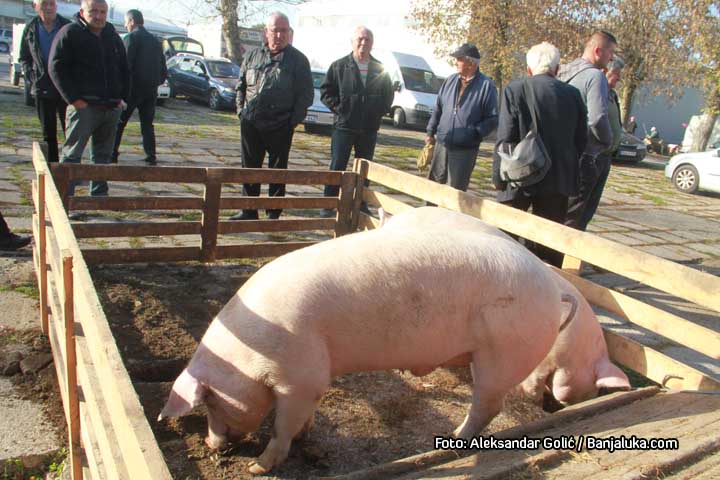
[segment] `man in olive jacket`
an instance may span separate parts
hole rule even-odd
[[[65,128],[65,118],[67,105],[60,95],[51,80],[48,71],[48,60],[52,43],[56,35],[62,27],[71,21],[57,14],[57,5],[56,0],[35,0],[32,5],[38,15],[27,24],[23,32],[19,57],[26,80],[30,82],[42,131],[43,139],[47,146],[47,161],[52,162],[59,162],[57,135],[57,122],[59,118],[63,133]]]
[[[352,53],[332,63],[321,86],[321,101],[336,114],[336,118],[331,143],[331,170],[342,171],[346,169],[352,149],[354,148],[356,157],[372,160],[382,117],[390,111],[394,95],[391,81],[382,64],[370,55],[374,40],[373,34],[367,27],[359,26],[355,31],[351,41]],[[338,196],[339,186],[327,185],[324,192],[325,196]],[[324,215],[328,216],[332,211],[323,211]]]
[[[248,52],[241,66],[236,99],[238,117],[240,117],[242,166],[246,168],[261,168],[267,152],[269,168],[287,169],[289,153],[295,128],[305,117],[307,108],[313,103],[314,92],[309,62],[304,54],[289,44],[291,31],[288,18],[282,13],[277,12],[270,15],[265,28],[266,45]],[[258,220],[257,209],[246,209],[233,216],[231,220]],[[243,184],[243,194],[247,196],[260,196],[260,184]],[[270,196],[285,196],[285,184],[270,184],[269,191]],[[269,219],[279,219],[282,209],[267,209]]]
[[[51,78],[59,92],[68,104],[66,119],[67,123],[66,138],[63,148],[61,162],[79,163],[87,143],[91,141],[91,162],[98,164],[110,164],[118,121],[129,91],[129,74],[124,44],[112,25],[107,22],[108,4],[103,0],[83,0],[80,9],[73,22],[62,28],[55,38],[49,58],[49,70]],[[106,196],[108,192],[107,181],[90,181],[90,191],[93,196]],[[74,184],[70,184],[68,195],[74,195]]]
[[[129,33],[123,39],[126,49],[131,81],[128,105],[121,115],[116,136],[112,162],[117,163],[119,152],[119,148],[126,125],[136,108],[138,109],[146,163],[150,165],[156,164],[156,147],[154,125],[153,125],[157,95],[157,87],[167,79],[167,71],[165,59],[160,42],[144,28],[144,19],[142,14],[138,9],[127,10],[125,17],[125,25]]]

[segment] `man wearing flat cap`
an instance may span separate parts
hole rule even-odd
[[[437,98],[437,102],[427,127],[426,144],[436,144],[428,178],[442,184],[447,184],[459,190],[466,191],[475,165],[480,143],[488,135],[496,129],[498,122],[498,103],[496,87],[491,79],[481,73],[478,68],[480,56],[476,45],[465,43],[451,54],[456,60],[457,73],[448,77],[440,88]]]

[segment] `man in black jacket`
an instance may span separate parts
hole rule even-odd
[[[68,104],[66,140],[63,149],[61,162],[80,163],[85,146],[91,140],[91,162],[98,164],[110,164],[119,117],[129,91],[129,74],[125,48],[114,28],[107,20],[108,4],[103,0],[83,0],[78,14],[74,17],[74,21],[61,29],[56,38],[50,54],[49,65],[50,76],[57,89]],[[90,181],[90,190],[92,196],[106,196],[108,192],[107,181]],[[74,185],[70,185],[68,195],[74,195]]]
[[[57,5],[56,0],[35,0],[32,5],[38,15],[27,24],[23,32],[20,50],[20,60],[26,80],[31,83],[38,116],[42,129],[43,141],[47,144],[48,162],[58,162],[59,158],[57,136],[57,119],[59,119],[64,133],[65,127],[65,118],[67,105],[60,95],[52,82],[48,73],[48,59],[52,43],[56,35],[62,27],[71,21],[57,14]]]
[[[127,49],[128,65],[130,72],[130,94],[128,98],[128,106],[120,116],[120,121],[115,139],[115,147],[113,151],[113,163],[117,163],[118,155],[123,132],[128,121],[137,107],[140,118],[140,131],[143,137],[143,150],[145,150],[145,163],[152,165],[157,164],[157,157],[155,153],[155,128],[152,123],[155,118],[155,104],[157,100],[157,87],[163,83],[167,77],[167,68],[161,45],[157,38],[144,27],[145,21],[141,11],[132,9],[125,12],[125,27],[129,32],[122,41]]]
[[[284,14],[277,12],[270,15],[265,28],[265,46],[249,51],[241,65],[236,99],[237,111],[240,121],[242,148],[242,166],[248,168],[260,168],[267,152],[269,168],[287,169],[288,160],[294,129],[305,117],[307,108],[313,103],[314,91],[309,63],[305,55],[291,45],[289,20]],[[258,220],[257,209],[247,209],[233,216],[230,220]],[[244,184],[243,193],[247,196],[260,196],[260,184]],[[269,191],[270,196],[285,196],[285,184],[270,184]],[[279,219],[282,209],[268,209],[267,214],[270,219]]]
[[[332,63],[321,86],[321,101],[336,114],[336,118],[331,143],[331,170],[342,171],[346,169],[352,149],[354,148],[356,157],[372,160],[382,116],[390,111],[394,95],[391,81],[382,64],[370,55],[374,40],[373,34],[367,27],[359,26],[355,31],[351,40],[352,52]],[[324,196],[338,196],[339,186],[327,185],[324,192]],[[323,211],[324,215],[329,216],[333,211]]]
[[[142,14],[138,9],[127,10],[125,17],[125,25],[129,33],[123,39],[126,49],[131,81],[131,85],[127,108],[122,112],[116,136],[112,159],[113,163],[117,163],[120,145],[125,126],[137,106],[139,114],[146,163],[156,165],[156,145],[154,128],[153,124],[157,94],[157,87],[167,79],[167,71],[165,59],[160,42],[144,28],[144,19]]]
[[[529,78],[512,82],[503,91],[497,134],[496,152],[500,148],[513,147],[523,139],[533,127],[531,108],[535,109],[538,124],[536,128],[539,136],[545,146],[552,163],[545,177],[537,184],[519,189],[513,188],[500,178],[500,157],[495,153],[493,164],[493,183],[498,192],[497,201],[526,211],[532,206],[533,214],[562,224],[567,216],[568,198],[578,193],[579,160],[587,141],[587,110],[579,91],[574,87],[556,79],[560,58],[558,49],[546,41],[531,48],[526,55]],[[541,258],[558,267],[562,264],[562,254],[541,245],[529,245],[530,249]],[[529,85],[535,98],[535,105],[526,97],[523,86],[526,81]]]

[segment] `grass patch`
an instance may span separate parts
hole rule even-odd
[[[664,206],[669,204],[663,197],[655,196],[657,195],[652,195],[645,193],[643,193],[641,197],[645,200],[652,202],[655,205],[660,206]]]
[[[0,292],[16,292],[22,294],[35,300],[39,300],[39,289],[35,283],[28,282],[23,284],[15,285],[6,285],[0,286]]]
[[[128,241],[130,247],[135,249],[139,249],[143,247],[144,243],[141,238],[137,237],[130,237]]]

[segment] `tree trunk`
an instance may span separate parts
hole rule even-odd
[[[720,87],[707,96],[705,104],[704,113],[701,117],[700,123],[694,136],[691,151],[704,151],[707,147],[711,135],[720,110]]]
[[[632,85],[625,85],[622,89],[620,99],[620,108],[621,122],[624,128],[626,128],[629,122],[630,117],[632,114],[633,98],[636,90],[636,86]]]
[[[222,18],[222,35],[227,51],[227,57],[234,63],[238,65],[242,62],[244,52],[240,40],[238,24],[238,0],[220,0],[219,8]]]

